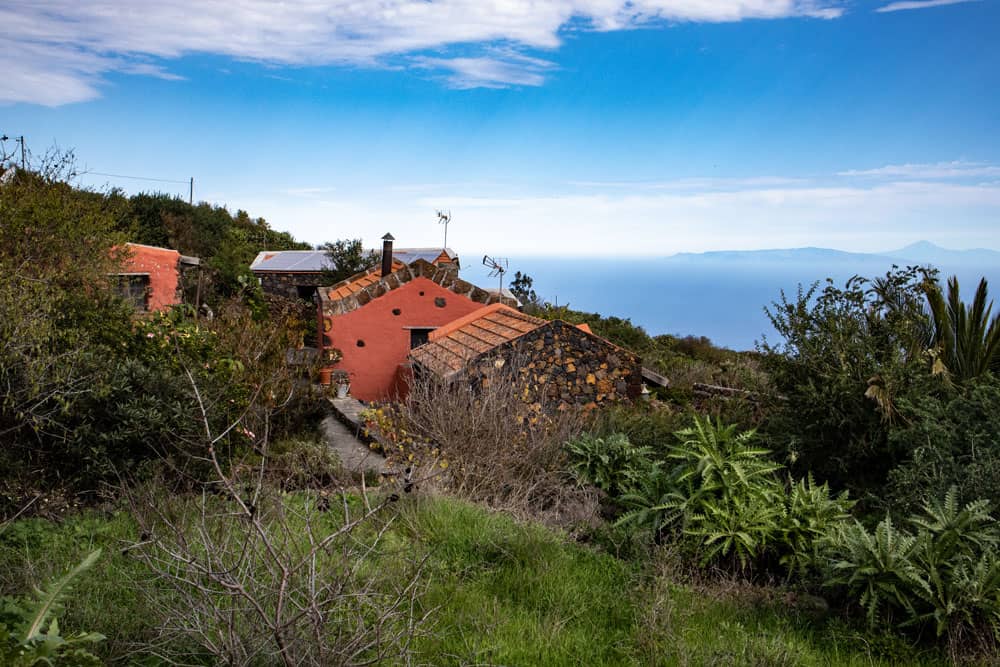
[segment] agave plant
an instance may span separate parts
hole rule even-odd
[[[960,383],[977,377],[988,371],[1000,371],[1000,314],[990,318],[993,303],[988,300],[987,280],[981,279],[971,304],[967,306],[961,299],[958,279],[953,276],[947,281],[947,300],[936,282],[927,280],[924,287],[934,326],[934,343],[937,348],[938,358],[947,370],[950,377]]]

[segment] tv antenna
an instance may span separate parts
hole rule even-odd
[[[499,277],[499,288],[498,297],[503,297],[503,275],[508,271],[509,262],[507,258],[497,257],[483,256],[482,264],[490,269],[489,277]]]
[[[451,211],[444,212],[443,210],[437,210],[436,213],[439,224],[444,224],[444,248],[447,248],[447,240],[448,226],[451,220]]]

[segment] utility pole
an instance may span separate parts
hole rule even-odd
[[[14,138],[14,141],[20,145],[21,161],[21,169],[26,171],[26,152],[24,135]],[[4,133],[0,138],[0,142],[5,142],[10,138]],[[4,150],[3,158],[8,157]]]
[[[193,184],[194,180],[192,176],[189,182],[189,205],[193,205]]]

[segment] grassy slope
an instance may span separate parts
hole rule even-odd
[[[522,524],[459,501],[447,499],[423,499],[405,506],[388,541],[387,555],[400,547],[429,554],[424,608],[435,608],[433,629],[416,642],[420,663],[439,665],[501,664],[506,665],[693,665],[709,664],[758,665],[850,665],[893,664],[870,656],[871,638],[862,638],[838,621],[811,621],[772,603],[748,602],[671,583],[668,576],[649,576],[639,564],[626,562],[569,542],[542,527]],[[107,547],[104,561],[87,575],[60,623],[66,630],[98,630],[109,637],[102,650],[107,657],[123,658],[132,644],[155,636],[145,601],[124,581],[144,578],[136,563],[120,554],[121,540],[130,538],[133,526],[126,515],[110,517],[91,514],[72,518],[58,525],[36,520],[20,521],[0,537],[0,591],[9,592],[26,584],[25,572],[36,581],[70,566],[96,545]],[[890,641],[890,652],[912,665],[917,657]]]

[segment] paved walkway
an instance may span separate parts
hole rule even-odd
[[[357,426],[353,429],[347,426],[335,415],[329,415],[320,423],[324,439],[337,454],[344,469],[354,472],[374,471],[378,473],[384,473],[387,467],[384,457],[373,451],[356,436],[360,432]],[[348,400],[346,399],[332,399],[331,403],[335,400]]]

